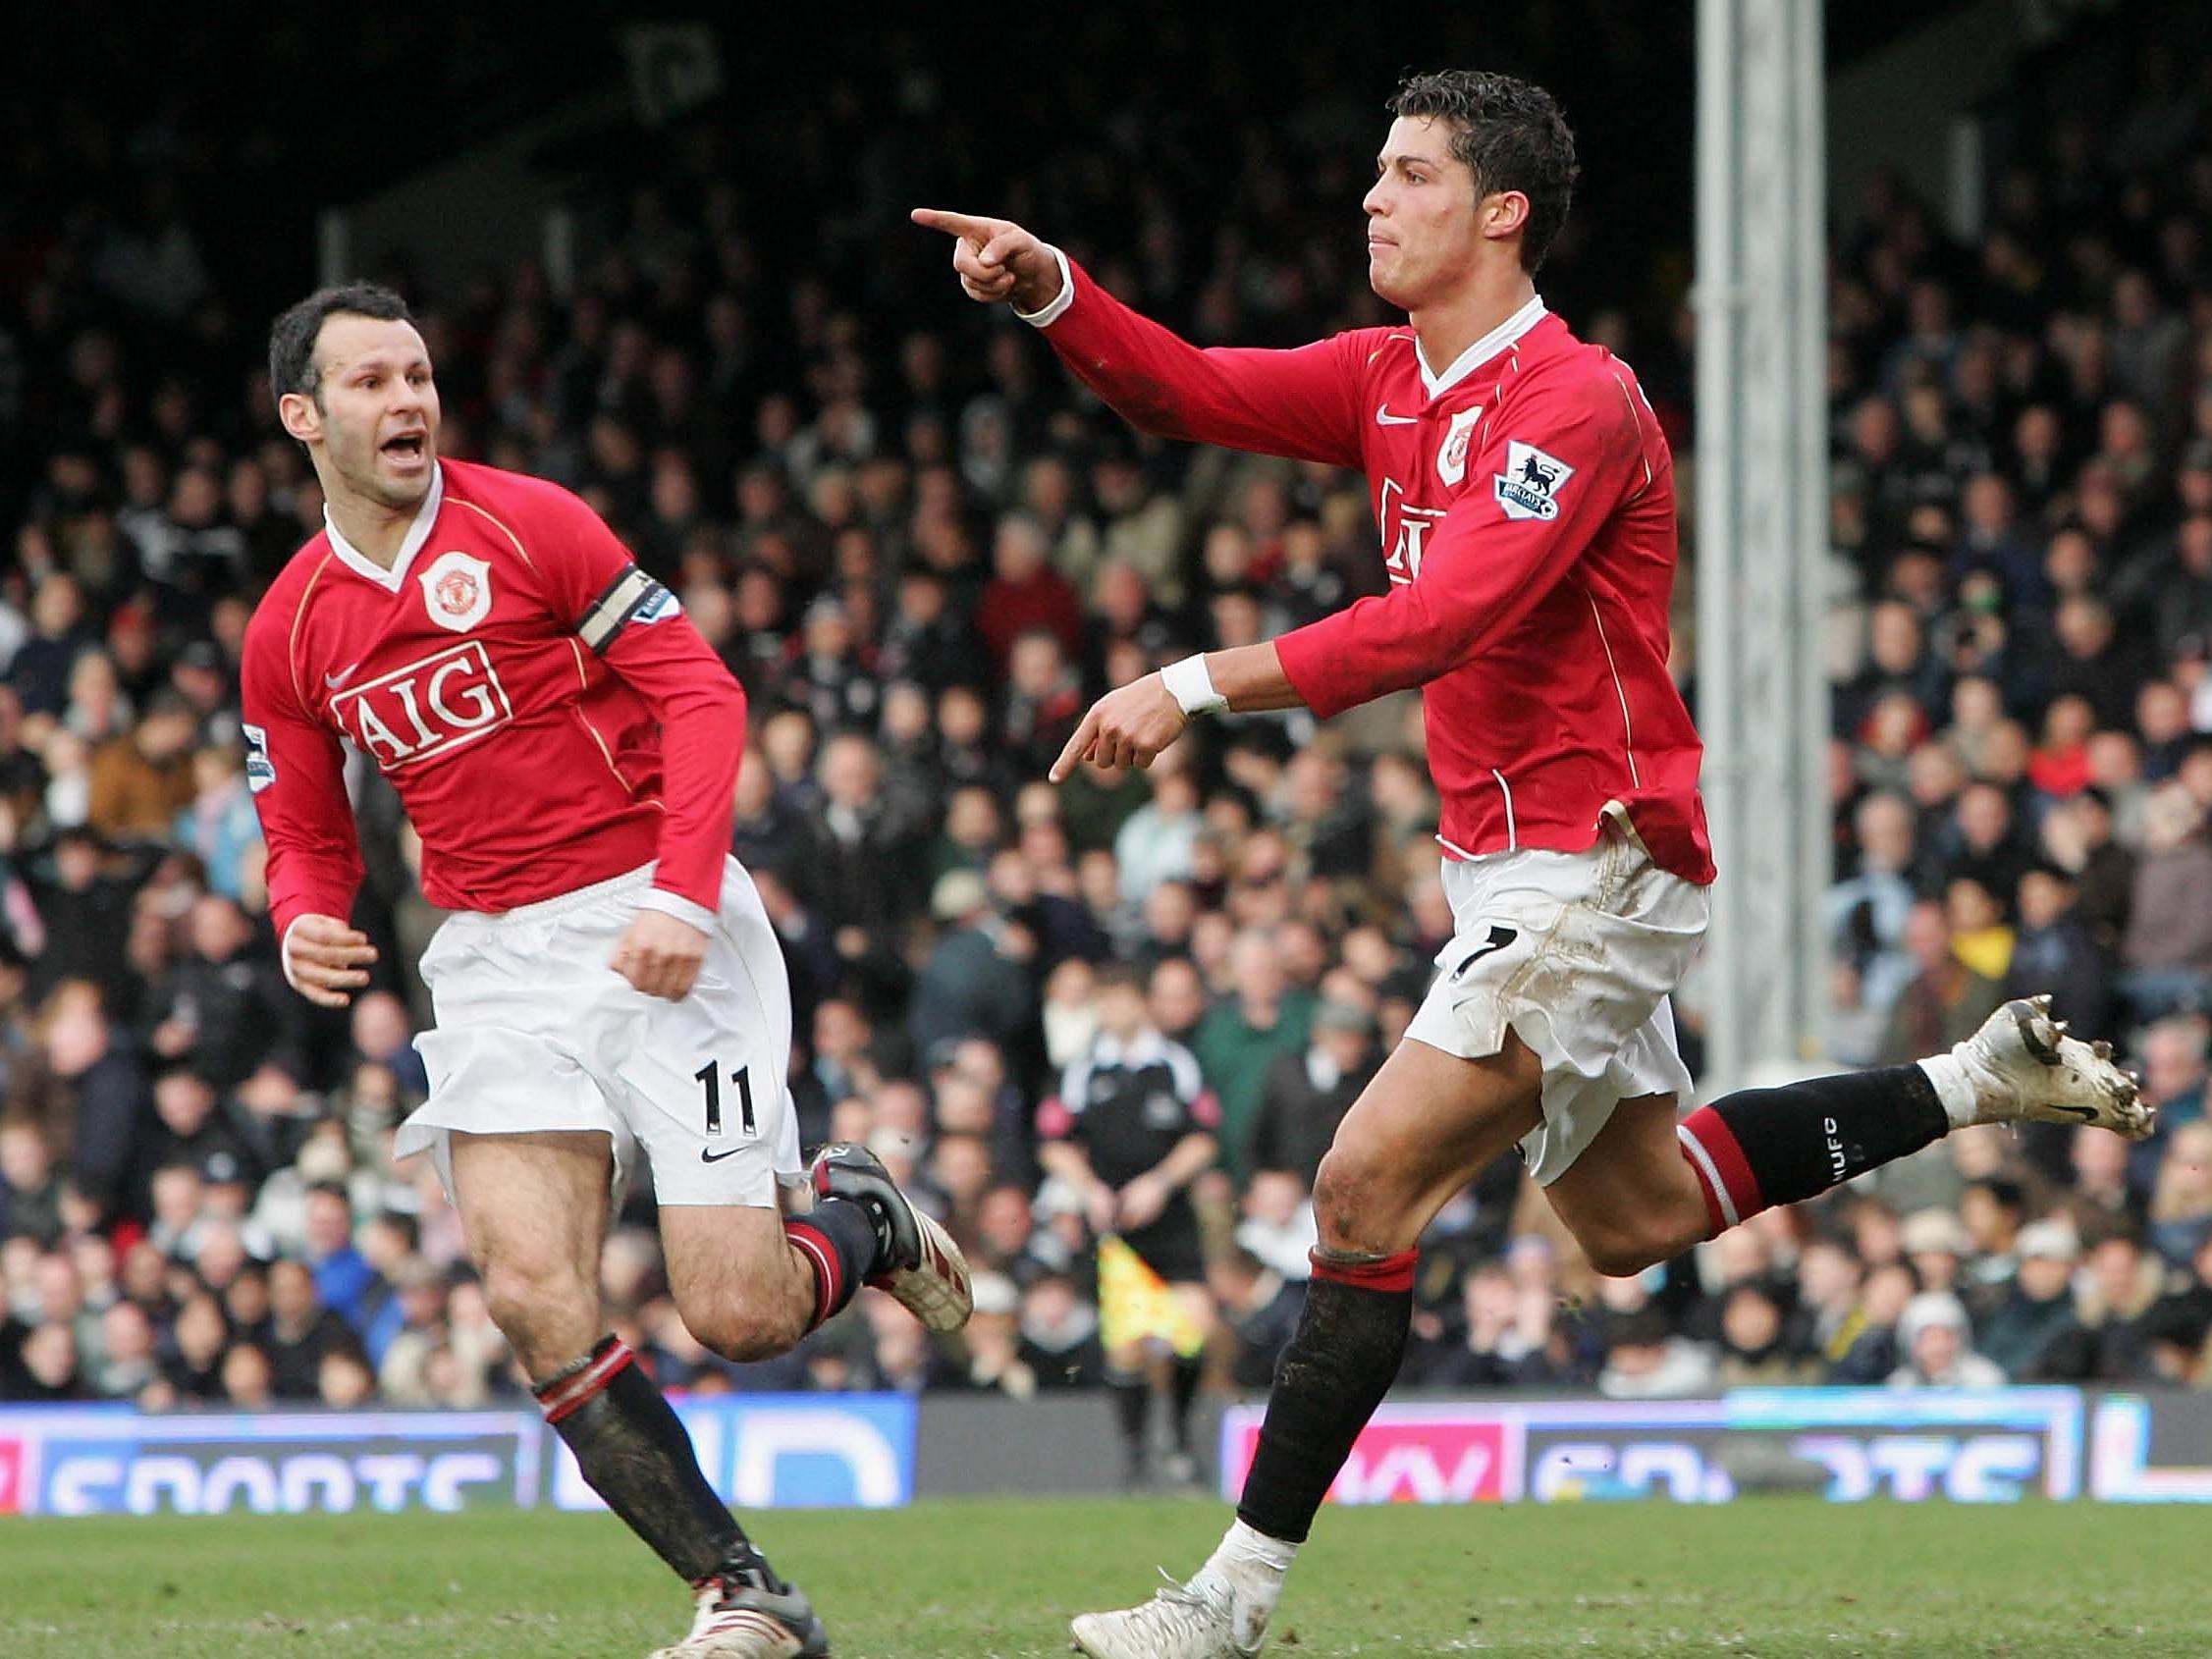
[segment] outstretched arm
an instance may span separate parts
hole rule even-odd
[[[1287,350],[1231,348],[1200,348],[1115,300],[1054,247],[1010,221],[932,209],[915,209],[913,221],[954,238],[953,265],[965,293],[979,302],[1003,301],[1043,332],[1072,373],[1132,424],[1154,435],[1354,467],[1362,463],[1360,414],[1355,406],[1359,365],[1348,358],[1354,337],[1338,336]]]
[[[1469,467],[1507,486],[1467,490],[1438,524],[1414,578],[1272,641],[1185,659],[1107,694],[1088,712],[1050,775],[1057,782],[1087,759],[1103,767],[1147,766],[1200,713],[1308,707],[1325,718],[1390,692],[1422,685],[1465,664],[1529,614],[1568,574],[1618,503],[1648,478],[1643,427],[1626,388],[1608,379],[1551,404],[1519,412],[1514,426],[1500,429]],[[1533,484],[1512,468],[1517,454]]]

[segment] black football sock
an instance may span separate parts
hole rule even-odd
[[[1350,1262],[1316,1251],[1308,1297],[1295,1333],[1278,1360],[1264,1425],[1236,1514],[1248,1526],[1274,1539],[1303,1543],[1316,1513],[1356,1440],[1398,1373],[1408,1336],[1417,1253],[1411,1250],[1379,1259]]]
[[[1132,1474],[1142,1472],[1148,1460],[1148,1429],[1151,1390],[1149,1377],[1143,1370],[1129,1371],[1109,1369],[1106,1384],[1112,1397],[1120,1435],[1123,1443],[1126,1469]]]
[[[783,1222],[785,1236],[813,1267],[816,1283],[816,1304],[808,1328],[813,1330],[845,1307],[862,1284],[877,1272],[884,1248],[868,1208],[853,1199],[830,1197],[818,1199],[812,1210]]]
[[[1203,1374],[1203,1358],[1176,1356],[1171,1368],[1171,1421],[1175,1447],[1179,1453],[1192,1454],[1191,1425],[1194,1405]]]
[[[1712,1236],[1767,1207],[1801,1202],[1930,1144],[1952,1127],[1927,1071],[1915,1064],[1823,1077],[1773,1089],[1740,1091],[1693,1113],[1677,1127],[1682,1153],[1698,1176]]]
[[[712,1575],[732,1549],[747,1542],[741,1526],[708,1484],[680,1420],[625,1344],[610,1334],[586,1356],[534,1389],[546,1418],[574,1454],[585,1480],[643,1541],[687,1581],[696,1583]]]

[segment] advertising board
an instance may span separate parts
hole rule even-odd
[[[534,1411],[140,1415],[127,1408],[0,1408],[0,1513],[50,1515],[341,1513],[420,1509],[451,1512],[487,1506],[599,1507],[567,1451]],[[916,1408],[910,1397],[887,1396],[705,1396],[674,1401],[719,1494],[739,1507],[896,1506],[912,1497]]]
[[[1839,1502],[1884,1497],[1907,1501],[2011,1502],[2031,1494],[2064,1499],[2079,1494],[2082,1481],[2082,1397],[2069,1388],[1907,1393],[1880,1389],[1756,1389],[1704,1401],[1517,1400],[1434,1406],[1387,1405],[1362,1434],[1329,1495],[1333,1502],[1587,1501],[1655,1497],[1684,1502],[1722,1503],[1752,1490],[1807,1490]],[[1256,1446],[1263,1412],[1243,1406],[1224,1415],[1220,1445],[1223,1494],[1239,1491]]]

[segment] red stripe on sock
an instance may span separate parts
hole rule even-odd
[[[809,1325],[810,1330],[820,1325],[842,1300],[843,1274],[836,1251],[826,1234],[812,1224],[804,1221],[786,1220],[783,1225],[788,1240],[804,1254],[813,1265],[816,1279],[816,1307]]]
[[[548,1423],[557,1423],[599,1394],[620,1371],[634,1361],[634,1353],[618,1338],[605,1351],[594,1358],[581,1369],[552,1382],[536,1391]]]
[[[1373,1261],[1347,1262],[1326,1257],[1318,1249],[1310,1253],[1314,1278],[1383,1292],[1410,1292],[1414,1284],[1418,1256],[1418,1250],[1409,1250]]]
[[[1722,1207],[1714,1204],[1715,1232],[1748,1219],[1767,1206],[1749,1161],[1725,1120],[1712,1107],[1703,1107],[1691,1114],[1680,1126],[1705,1152],[1726,1190],[1727,1207],[1734,1209],[1734,1223],[1729,1222]]]

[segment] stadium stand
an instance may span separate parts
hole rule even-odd
[[[782,1362],[732,1367],[688,1336],[667,1298],[644,1197],[632,1196],[603,1265],[619,1328],[669,1383],[694,1388],[1039,1390],[1099,1384],[1098,1262],[1078,1196],[1040,1174],[1037,1118],[1092,1039],[1095,969],[1135,963],[1160,1030],[1191,1047],[1223,1110],[1221,1169],[1202,1183],[1218,1387],[1262,1385],[1301,1295],[1305,1192],[1330,1126],[1409,1018],[1448,927],[1415,719],[1397,703],[1317,729],[1303,717],[1235,717],[1148,774],[1039,781],[1088,696],[1188,650],[1257,639],[1368,592],[1380,573],[1361,483],[1325,470],[1137,441],[1078,393],[1024,331],[951,312],[934,244],[872,265],[867,237],[906,206],[908,108],[880,123],[834,94],[781,132],[777,197],[819,202],[819,262],[748,233],[745,113],[702,116],[651,181],[607,174],[575,293],[524,265],[422,301],[446,401],[446,448],[579,489],[680,599],[752,698],[735,840],[782,933],[799,1006],[804,1138],[862,1138],[932,1202],[983,1271],[975,1332],[944,1350],[874,1295]],[[2212,62],[2116,28],[2101,52],[2033,64],[2012,91],[1982,235],[1962,244],[1892,176],[1838,229],[1832,282],[1835,1051],[1848,1062],[1895,1062],[1951,1043],[2015,990],[2051,989],[2076,1026],[2123,1033],[2163,1114],[2157,1139],[1970,1130],[1817,1207],[1774,1213],[1640,1281],[1595,1281],[1506,1161],[1446,1210],[1427,1244],[1409,1382],[1654,1396],[1749,1382],[2017,1379],[2202,1385],[2212,1319]],[[218,297],[239,209],[223,179],[174,165],[175,124],[110,107],[73,112],[109,170],[28,236],[60,175],[35,163],[1,251],[21,280],[0,323],[0,390],[13,453],[0,653],[0,1400],[468,1405],[520,1393],[434,1177],[390,1163],[392,1130],[426,1088],[409,1040],[428,1012],[410,965],[439,920],[412,883],[408,830],[381,779],[356,778],[369,876],[357,920],[385,949],[383,983],[335,1019],[290,995],[275,966],[238,724],[234,665],[250,600],[320,516],[311,473],[274,425],[253,325]],[[1102,250],[1101,280],[1202,341],[1290,342],[1371,317],[1339,231],[1362,111],[1317,99],[1302,127],[1242,129],[1235,201],[1189,196],[1191,134],[1138,97],[1091,112],[999,206]],[[1684,348],[1664,308],[1573,314],[1634,360],[1692,469]],[[1555,302],[1577,305],[1593,254],[1568,247]]]

